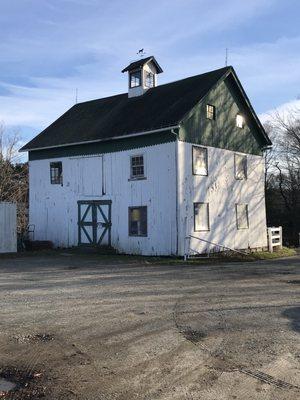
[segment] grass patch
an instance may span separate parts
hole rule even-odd
[[[220,253],[212,255],[208,258],[207,257],[199,258],[191,258],[185,261],[181,258],[172,258],[166,257],[162,258],[158,257],[145,257],[144,260],[146,263],[153,264],[165,264],[174,265],[178,264],[191,265],[202,265],[223,263],[234,262],[251,262],[261,260],[269,260],[273,259],[293,256],[297,255],[297,251],[294,249],[284,247],[279,250],[272,253],[265,251],[251,253],[243,255],[232,252]]]
[[[280,258],[284,257],[288,257],[297,255],[297,251],[294,249],[286,247],[283,247],[282,249],[272,252],[274,253],[266,252],[261,252],[253,253],[252,256],[259,260],[264,260]]]

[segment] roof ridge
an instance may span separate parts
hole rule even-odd
[[[150,89],[151,90],[159,87],[164,86],[178,82],[180,82],[188,80],[193,78],[198,77],[212,73],[214,73],[218,71],[221,71],[222,69],[227,70],[231,70],[234,68],[231,66],[228,66],[224,67],[209,71],[199,74],[194,75],[184,78],[169,82],[162,84]]]
[[[184,78],[169,82],[161,84],[148,90],[150,92],[158,88],[169,85],[179,82],[185,81],[193,78],[202,76],[208,74],[214,73],[223,69],[226,70],[230,70],[234,68],[231,66],[227,66],[225,67],[219,68],[214,70],[208,71],[200,74],[194,75]],[[111,99],[114,97],[128,95],[128,92],[124,92],[115,95],[103,97],[95,99],[93,99],[77,103],[75,106],[81,104],[85,104],[90,102],[94,102],[107,99]]]

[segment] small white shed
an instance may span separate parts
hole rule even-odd
[[[16,204],[12,203],[4,202],[0,202],[0,253],[6,253],[17,252],[17,228],[16,224],[17,218]]]

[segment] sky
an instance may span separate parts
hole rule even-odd
[[[75,103],[77,89],[79,102],[108,96],[127,91],[127,77],[120,71],[128,64],[137,58],[136,52],[143,47],[147,55],[154,55],[164,70],[159,76],[159,83],[166,83],[225,66],[225,52],[228,47],[228,64],[234,67],[257,113],[264,122],[274,109],[284,110],[300,104],[300,0],[151,0],[22,0],[0,0],[0,120],[10,129],[18,130],[25,143],[55,120]]]

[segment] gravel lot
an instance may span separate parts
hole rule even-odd
[[[74,254],[67,252],[54,252],[49,254],[0,258],[0,376],[18,382],[17,390],[9,394],[2,393],[2,399],[106,399],[183,400],[264,399],[300,399],[300,257],[262,262],[191,266],[175,265],[156,265],[134,258],[126,257]]]

